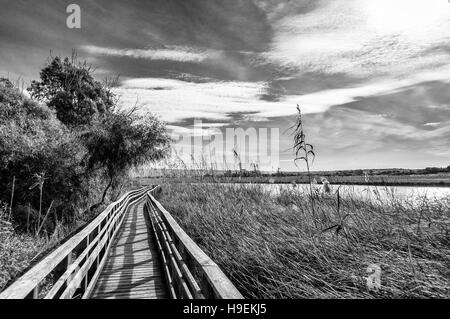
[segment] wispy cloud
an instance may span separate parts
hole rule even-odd
[[[118,91],[125,105],[133,105],[137,102],[143,109],[159,113],[169,122],[175,122],[190,118],[206,118],[214,120],[230,120],[230,114],[244,112],[252,114],[248,120],[256,121],[270,118],[294,115],[296,111],[295,106],[300,103],[305,114],[325,112],[334,106],[353,102],[369,97],[388,94],[403,90],[410,86],[423,82],[436,80],[447,81],[450,77],[450,68],[437,72],[421,72],[407,79],[375,80],[369,81],[359,86],[347,88],[324,90],[308,94],[296,94],[286,95],[275,101],[266,101],[259,98],[266,91],[268,84],[264,82],[215,82],[197,83],[171,79],[153,78],[125,79]]]
[[[441,122],[431,122],[429,123],[425,123],[424,126],[431,127],[437,127],[441,125]]]
[[[266,61],[295,68],[300,71],[309,70],[329,74],[342,72],[358,76],[395,75],[409,74],[413,70],[422,70],[430,67],[434,68],[449,64],[450,53],[433,49],[450,42],[450,36],[448,32],[450,25],[450,6],[447,1],[434,0],[426,1],[416,0],[382,1],[366,0],[338,0],[334,1],[321,2],[318,8],[309,12],[285,16],[273,22],[274,32],[271,50],[262,54]]]
[[[80,47],[82,48],[80,49],[90,54],[97,55],[137,58],[141,59],[158,60],[182,62],[202,62],[206,60],[210,60],[220,58],[222,52],[215,50],[207,49],[207,51],[185,46],[167,46],[161,49],[125,49],[109,48],[90,45]]]

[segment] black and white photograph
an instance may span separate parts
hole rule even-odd
[[[0,305],[8,299],[184,299],[183,304],[175,303],[172,310],[179,318],[235,317],[268,318],[276,315],[270,300],[335,300],[450,299],[450,0],[0,0]]]

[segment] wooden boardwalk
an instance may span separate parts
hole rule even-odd
[[[121,229],[112,245],[110,252],[91,296],[91,298],[98,299],[161,299],[168,298],[163,274],[161,269],[157,251],[151,235],[149,231],[151,228],[150,220],[143,213],[144,200],[130,207]]]
[[[76,298],[119,299],[239,299],[244,298],[230,280],[220,269],[217,264],[206,255],[180,226],[172,216],[155,198],[161,191],[160,186],[146,186],[139,189],[128,192],[111,204],[91,222],[26,272],[0,294],[0,299],[72,299]]]

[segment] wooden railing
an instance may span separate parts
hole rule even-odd
[[[0,294],[0,299],[22,299],[26,298],[37,299],[41,298],[50,299],[58,298],[69,299],[78,296],[86,299],[93,289],[107,257],[110,246],[124,219],[125,213],[131,204],[144,199],[147,193],[151,190],[150,186],[125,194],[117,201],[109,205],[105,210],[83,229],[33,267]]]
[[[174,219],[154,197],[159,188],[155,188],[147,193],[147,201],[144,207],[145,212],[150,216],[152,226],[166,281],[171,298],[182,299],[239,299],[244,298],[213,260],[209,258],[185,232]]]

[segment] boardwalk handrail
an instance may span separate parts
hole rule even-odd
[[[164,273],[169,290],[169,293],[172,298],[189,299],[200,299],[204,298],[213,299],[242,299],[243,297],[234,285],[213,260],[207,256],[203,250],[191,239],[170,214],[154,197],[157,187],[147,193],[147,201],[145,205],[145,211],[149,214],[156,241],[158,251],[160,255]]]
[[[75,295],[81,295],[84,299],[88,297],[94,286],[108,254],[109,249],[121,225],[129,205],[143,199],[152,187],[145,187],[140,189],[126,193],[118,200],[110,205],[90,223],[83,229],[33,267],[0,294],[0,299],[22,299],[27,298],[38,299],[43,297],[47,299],[58,298],[71,298]]]

